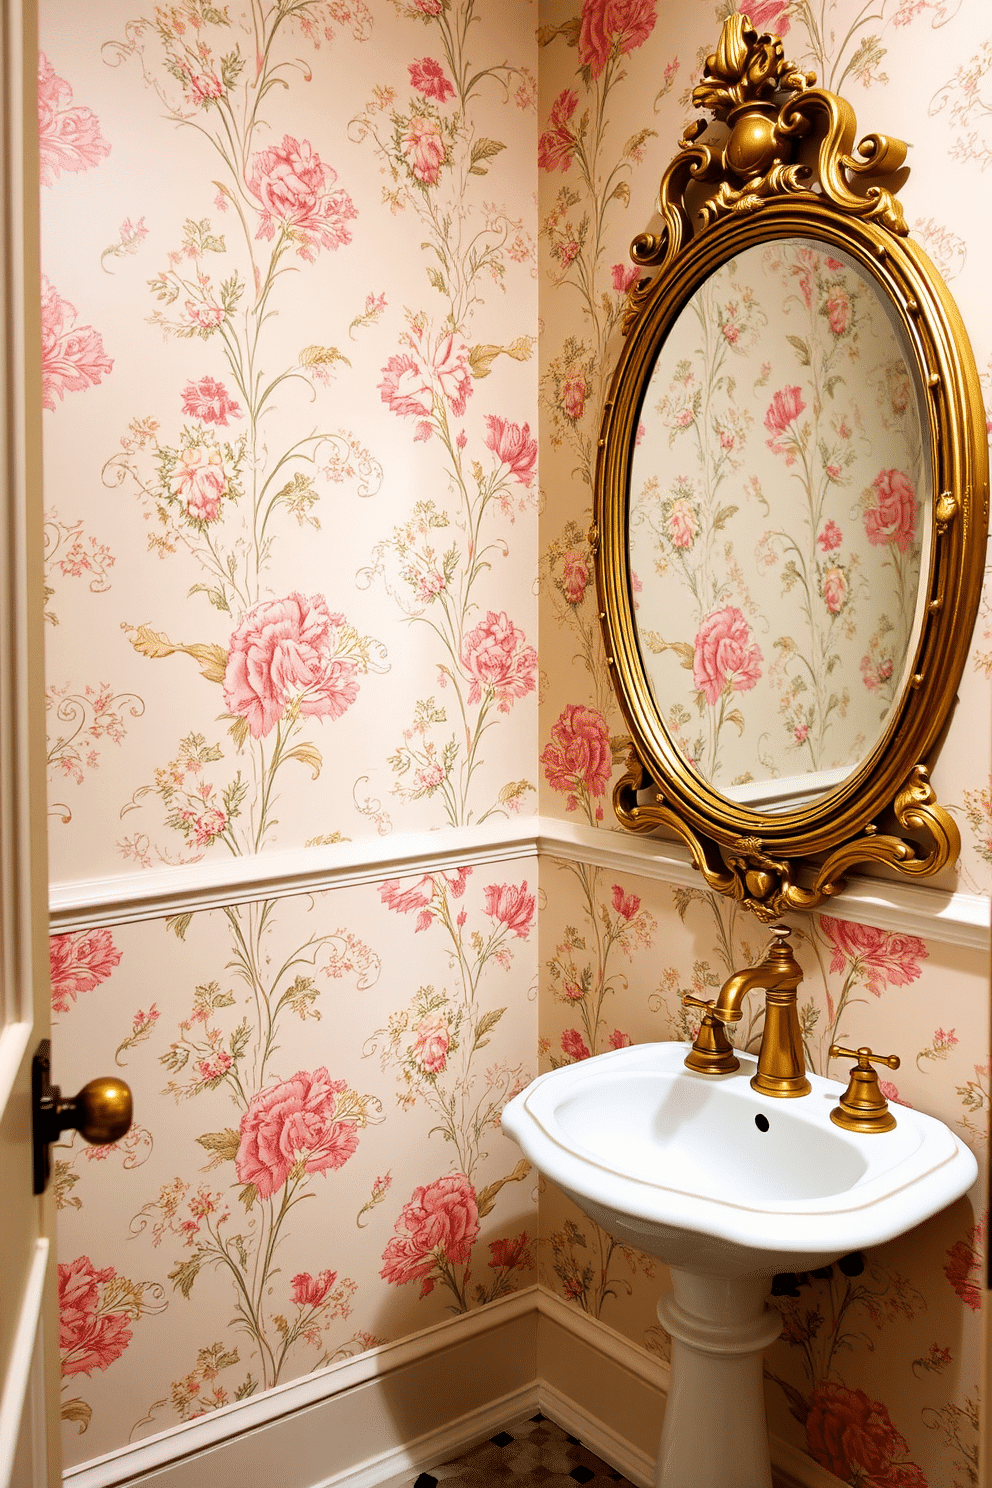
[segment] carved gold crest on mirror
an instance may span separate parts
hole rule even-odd
[[[907,146],[877,133],[857,140],[853,108],[785,59],[782,43],[738,13],[727,20],[692,101],[714,117],[691,124],[661,182],[656,229],[633,240],[632,259],[647,272],[630,293],[624,320],[625,343],[604,410],[592,536],[607,658],[633,743],[629,767],[613,795],[620,822],[637,833],[669,828],[685,841],[708,884],[768,920],[839,891],[849,866],[869,859],[922,878],[955,861],[961,844],[955,822],[935,798],[928,771],[955,699],[980,596],[988,518],[988,464],[984,412],[974,360],[957,308],[927,257],[911,240],[898,198]]]

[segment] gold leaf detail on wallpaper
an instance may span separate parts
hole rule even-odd
[[[535,337],[523,335],[506,346],[482,344],[469,349],[469,366],[473,378],[480,379],[488,375],[493,362],[499,355],[504,354],[519,362],[527,361],[531,357],[535,343]]]
[[[523,1158],[516,1166],[509,1175],[489,1185],[477,1194],[477,1204],[480,1217],[484,1217],[493,1209],[497,1195],[506,1183],[520,1181],[526,1178],[531,1169],[531,1164]]]
[[[629,205],[630,199],[630,189],[629,184],[625,181],[621,181],[614,189],[609,200],[619,200],[623,201],[625,205]]]
[[[164,634],[156,633],[148,624],[131,628],[126,626],[133,647],[141,654],[155,660],[178,653],[190,655],[199,664],[201,673],[208,681],[222,683],[226,672],[227,652],[218,644],[182,643],[172,643]]]
[[[299,354],[299,364],[304,367],[325,370],[335,363],[341,362],[350,367],[350,360],[335,347],[314,344],[306,347]]]
[[[212,1154],[210,1162],[200,1171],[209,1171],[223,1162],[235,1160],[240,1143],[240,1134],[236,1129],[227,1128],[222,1131],[204,1133],[196,1138],[196,1142]]]
[[[498,795],[499,804],[506,805],[518,800],[525,794],[536,789],[532,783],[525,779],[513,782],[509,782],[502,787]]]
[[[551,25],[545,25],[538,28],[536,33],[538,45],[542,47],[549,45],[560,35],[564,37],[568,45],[573,47],[578,44],[581,28],[581,17],[575,17],[557,26]]]
[[[695,654],[694,647],[689,642],[666,642],[656,631],[644,631],[644,637],[650,650],[654,654],[661,654],[668,649],[674,651],[678,656],[682,667],[689,670],[693,670]]]
[[[181,1291],[183,1296],[188,1300],[193,1285],[201,1268],[202,1258],[199,1253],[180,1263],[168,1273],[168,1279],[173,1282],[174,1289]]]
[[[310,767],[313,781],[318,778],[322,767],[323,761],[320,751],[313,745],[306,742],[302,742],[284,754],[283,759],[295,759]]]
[[[184,940],[186,932],[193,919],[191,911],[175,915],[167,916],[165,921],[167,929],[172,931],[180,940]]]
[[[250,1183],[243,1186],[238,1196],[239,1201],[245,1206],[246,1210],[250,1210],[256,1201],[258,1196],[257,1189],[254,1183]]]
[[[473,1045],[473,1050],[484,1047],[489,1041],[487,1036],[502,1018],[506,1010],[505,1008],[491,1009],[481,1017],[476,1027]]]
[[[471,150],[471,162],[468,173],[482,176],[488,174],[488,167],[480,162],[493,158],[506,148],[504,143],[486,138],[480,138],[473,143]]]
[[[62,1420],[79,1422],[79,1434],[84,1433],[90,1422],[92,1414],[91,1407],[79,1397],[62,1402],[60,1415]]]

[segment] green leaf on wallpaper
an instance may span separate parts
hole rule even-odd
[[[244,1382],[234,1391],[234,1400],[241,1400],[249,1397],[254,1394],[257,1388],[257,1383],[251,1375],[249,1374]]]
[[[240,752],[247,740],[249,732],[249,723],[246,716],[233,717],[228,731],[232,737],[239,752]],[[221,715],[219,719],[231,718],[231,715]]]
[[[174,1289],[181,1291],[184,1297],[188,1300],[193,1285],[201,1268],[202,1260],[202,1254],[197,1254],[178,1264],[168,1275],[168,1279],[173,1282]]]
[[[610,735],[611,760],[612,764],[624,763],[632,743],[630,736],[626,734]]]
[[[308,766],[312,772],[312,779],[316,780],[319,776],[323,763],[322,755],[315,746],[307,742],[301,742],[285,754],[284,759],[295,759]]]
[[[222,9],[204,2],[200,8],[200,13],[204,22],[208,24],[227,26],[231,26],[231,21],[226,9]]]
[[[810,352],[807,343],[800,337],[793,335],[788,335],[786,338],[795,350],[801,365],[806,366],[810,366]]]
[[[745,720],[743,715],[739,709],[733,709],[725,715],[725,721],[734,724],[737,728],[740,735],[743,736],[745,729]]]
[[[187,597],[192,597],[198,593],[204,593],[212,605],[219,610],[230,613],[230,607],[224,592],[221,588],[201,584],[196,584],[189,589]]]
[[[196,1138],[197,1143],[212,1154],[211,1161],[202,1171],[209,1171],[224,1161],[235,1161],[240,1143],[240,1132],[231,1128],[226,1128],[222,1131],[204,1133]]]
[[[739,508],[735,505],[729,505],[719,509],[717,512],[713,522],[713,528],[718,531],[722,529],[725,525],[737,512]]]
[[[577,46],[581,28],[581,18],[577,16],[557,26],[551,25],[544,25],[539,27],[536,34],[539,47],[543,47],[548,45],[560,35],[564,37],[569,46]]]
[[[239,1201],[250,1211],[258,1197],[257,1188],[252,1182],[243,1186],[238,1196]]]
[[[84,1433],[90,1422],[92,1415],[92,1408],[79,1397],[62,1402],[60,1416],[62,1420],[70,1421],[79,1423],[79,1434]]]
[[[176,915],[166,916],[165,922],[167,930],[171,930],[180,940],[185,940],[185,936],[193,917],[192,912],[186,912]]]
[[[488,174],[488,167],[480,163],[492,159],[507,147],[504,143],[484,137],[474,141],[471,149],[470,164],[470,174],[483,175]]]
[[[827,381],[825,385],[825,389],[828,396],[833,397],[835,387],[839,384],[843,384],[845,380],[840,374],[833,374]]]
[[[630,199],[630,188],[629,183],[625,181],[621,181],[616,186],[610,196],[609,200],[621,200],[625,205],[629,205]]]
[[[445,278],[439,270],[429,265],[427,271],[427,276],[432,286],[443,294],[447,294],[447,286]]]
[[[498,1023],[505,1012],[505,1007],[491,1010],[483,1015],[476,1026],[473,1045],[473,1052],[477,1049],[484,1047],[489,1041],[487,1036]]]
[[[244,67],[245,61],[238,48],[221,58],[221,78],[225,88],[229,89],[233,86]]]
[[[243,1055],[250,1039],[251,1029],[248,1019],[243,1019],[231,1036],[229,1045],[232,1058],[235,1062]]]

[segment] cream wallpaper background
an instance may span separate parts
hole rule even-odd
[[[144,12],[101,0],[78,30],[43,0],[39,108],[42,139],[52,876],[58,883],[535,812],[610,829],[609,785],[624,752],[599,650],[586,532],[601,394],[631,269],[626,258],[689,111],[687,93],[724,14],[714,3],[608,0],[491,7],[480,0],[363,0],[217,7],[195,0]],[[663,1280],[543,1192],[495,1127],[501,1102],[544,1065],[634,1040],[683,1035],[678,989],[711,986],[762,948],[762,933],[707,897],[577,864],[490,871],[466,859],[459,871],[55,937],[53,963],[58,1079],[67,1089],[116,1064],[136,1090],[138,1129],[107,1157],[58,1150],[67,1462],[80,1462],[250,1393],[541,1279],[634,1340],[665,1352],[653,1311]],[[984,1199],[976,1193],[916,1235],[781,1296],[787,1335],[769,1354],[771,1424],[845,1482],[899,1488],[976,1483],[979,1290]],[[906,214],[953,287],[987,377],[992,337],[982,264],[992,43],[980,0],[885,5],[881,21],[847,2],[814,7],[761,0],[756,19],[785,33],[789,53],[853,98],[861,123],[914,141]],[[800,926],[805,1032],[814,1069],[833,1035],[902,1055],[897,1097],[942,1117],[984,1153],[990,1095],[986,958],[941,943],[815,916]],[[991,851],[988,700],[992,621],[985,607],[936,779],[965,839],[956,888],[988,894]]]

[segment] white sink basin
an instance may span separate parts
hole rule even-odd
[[[503,1126],[539,1170],[560,1185],[578,1205],[609,1232],[672,1265],[719,1277],[771,1276],[778,1272],[807,1270],[849,1253],[896,1237],[947,1206],[967,1191],[978,1175],[975,1157],[941,1122],[908,1108],[896,1107],[897,1127],[888,1133],[862,1135],[840,1129],[828,1119],[845,1086],[810,1074],[812,1094],[798,1099],[769,1099],[749,1087],[757,1061],[742,1053],[740,1071],[715,1078],[685,1069],[687,1043],[634,1045],[542,1075],[504,1109]]]

